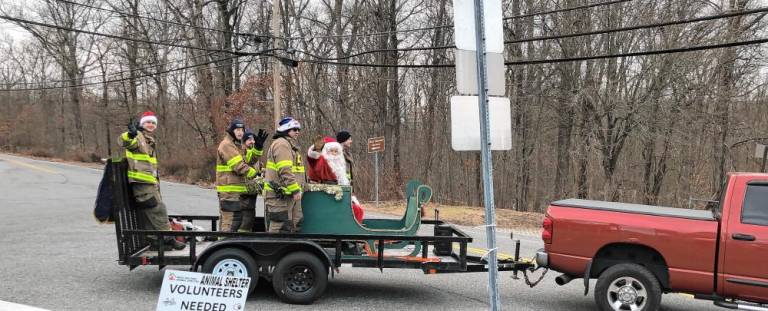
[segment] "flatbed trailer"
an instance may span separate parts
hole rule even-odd
[[[355,234],[336,234],[266,233],[263,218],[257,218],[255,232],[225,232],[217,231],[218,216],[180,215],[169,215],[170,219],[193,223],[210,222],[210,231],[154,231],[138,229],[138,220],[125,174],[125,165],[118,161],[110,161],[112,174],[113,216],[118,248],[118,264],[127,266],[132,270],[140,266],[158,266],[160,270],[167,266],[189,266],[189,270],[220,275],[251,277],[251,293],[260,278],[272,283],[278,297],[285,302],[299,304],[310,304],[322,295],[328,282],[328,274],[334,275],[342,265],[362,268],[395,269],[420,269],[426,274],[481,272],[489,271],[485,257],[468,255],[468,246],[473,240],[471,236],[454,226],[438,220],[420,220],[420,224],[433,226],[433,235]],[[528,272],[535,269],[533,261],[519,260],[519,240],[513,259],[498,259],[498,271]],[[155,241],[163,241],[166,237],[187,239],[188,247],[183,250],[165,250],[161,244],[153,249],[147,239],[148,235],[156,237]]]

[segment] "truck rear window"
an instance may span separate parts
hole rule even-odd
[[[768,226],[768,184],[764,184],[749,184],[746,191],[742,213],[741,222],[744,224],[748,224]]]

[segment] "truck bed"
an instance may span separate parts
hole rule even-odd
[[[681,218],[697,220],[714,221],[716,220],[713,214],[710,210],[696,210],[668,207],[646,205],[638,204],[622,203],[602,201],[577,199],[566,199],[553,202],[550,204],[557,206],[579,208],[638,214],[656,216]]]

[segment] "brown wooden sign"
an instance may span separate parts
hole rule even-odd
[[[367,146],[368,152],[369,153],[374,153],[381,152],[385,150],[385,139],[382,135],[382,137],[376,137],[370,138],[369,137]]]

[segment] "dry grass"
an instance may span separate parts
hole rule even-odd
[[[485,224],[484,217],[485,213],[483,208],[467,206],[451,206],[431,203],[426,207],[424,217],[431,219],[435,217],[435,209],[439,209],[439,218],[444,221],[456,224],[471,226],[481,225]],[[544,215],[539,213],[527,212],[520,212],[503,209],[496,209],[497,224],[499,228],[516,229],[536,229],[540,228]],[[380,203],[377,209],[374,202],[365,202],[364,204],[366,211],[394,215],[403,215],[405,208],[405,201],[389,201]]]

